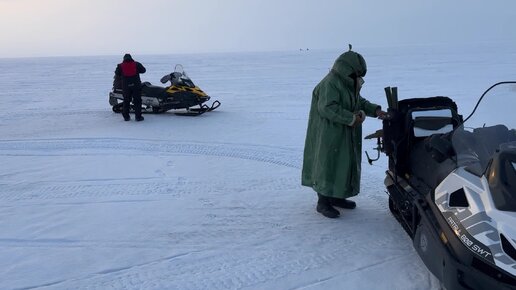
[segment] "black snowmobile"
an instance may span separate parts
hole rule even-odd
[[[439,279],[444,289],[516,289],[516,138],[514,110],[516,103],[516,81],[498,83],[489,88],[481,97],[472,113],[464,120],[458,112],[456,103],[447,97],[412,98],[398,101],[397,88],[386,88],[389,117],[383,121],[383,128],[365,139],[377,138],[377,159],[372,159],[367,155],[369,164],[378,159],[381,151],[388,156],[388,170],[386,174],[385,183],[389,196],[389,209],[413,241],[413,246],[430,271]],[[488,92],[490,98],[497,106],[486,106],[487,109],[503,107],[509,110],[506,114],[499,110],[481,115],[476,123],[471,118]],[[498,122],[497,118],[503,116],[513,122],[507,128],[507,122]],[[486,116],[496,122],[488,123]]]
[[[207,94],[194,84],[183,69],[182,65],[176,65],[174,72],[163,77],[160,81],[164,84],[170,81],[172,85],[165,87],[155,86],[148,82],[142,82],[142,112],[162,113],[171,110],[181,110],[174,112],[179,115],[197,116],[207,112],[212,111],[219,107],[221,103],[217,100],[209,106],[204,103],[211,99]],[[112,90],[109,94],[109,103],[112,107],[112,110],[117,113],[122,113],[123,99],[121,84],[120,80],[115,77]]]

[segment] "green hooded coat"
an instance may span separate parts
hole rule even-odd
[[[316,192],[328,197],[345,198],[357,195],[360,189],[362,130],[361,125],[352,126],[355,120],[355,114],[361,110],[365,112],[367,116],[376,117],[376,110],[381,107],[371,103],[360,96],[354,80],[350,75],[363,77],[367,70],[365,61],[361,55],[349,50],[338,57],[332,69],[328,74],[313,90],[311,106],[305,143],[302,176],[302,185],[312,187]]]

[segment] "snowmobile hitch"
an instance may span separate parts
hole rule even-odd
[[[380,153],[383,149],[381,138],[383,137],[383,130],[377,130],[376,132],[365,137],[365,139],[371,139],[376,138],[377,140],[377,147],[376,147],[372,149],[377,151],[377,157],[374,159],[370,158],[370,156],[367,151],[365,151],[368,161],[369,164],[371,165],[380,158]]]

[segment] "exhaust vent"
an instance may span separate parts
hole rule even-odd
[[[503,251],[514,260],[516,261],[516,250],[509,241],[503,234],[500,234],[500,237]]]
[[[465,193],[463,188],[460,189],[454,192],[449,195],[449,206],[452,207],[469,207],[469,204]]]

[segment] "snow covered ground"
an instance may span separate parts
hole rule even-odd
[[[427,270],[413,249],[410,240],[388,211],[383,179],[386,162],[385,156],[371,167],[364,161],[362,173],[362,192],[355,200],[359,206],[354,210],[341,210],[341,219],[328,220],[315,212],[316,195],[311,189],[300,186],[302,154],[312,89],[327,72],[341,51],[294,51],[287,52],[148,56],[132,55],[149,70],[141,79],[157,84],[162,75],[171,72],[176,63],[181,63],[196,84],[223,104],[218,110],[198,117],[177,116],[172,113],[145,116],[145,122],[124,122],[121,116],[112,112],[107,99],[115,66],[122,56],[59,58],[0,59],[0,278],[0,289],[439,289],[439,284]],[[424,47],[356,48],[366,59],[369,68],[362,96],[386,106],[383,87],[398,86],[400,98],[446,95],[455,99],[462,114],[468,115],[482,91],[497,81],[516,79],[516,51],[514,46],[479,45],[459,47]],[[379,120],[367,119],[363,133],[372,133],[382,125]],[[375,142],[364,142],[364,150],[372,150]]]

